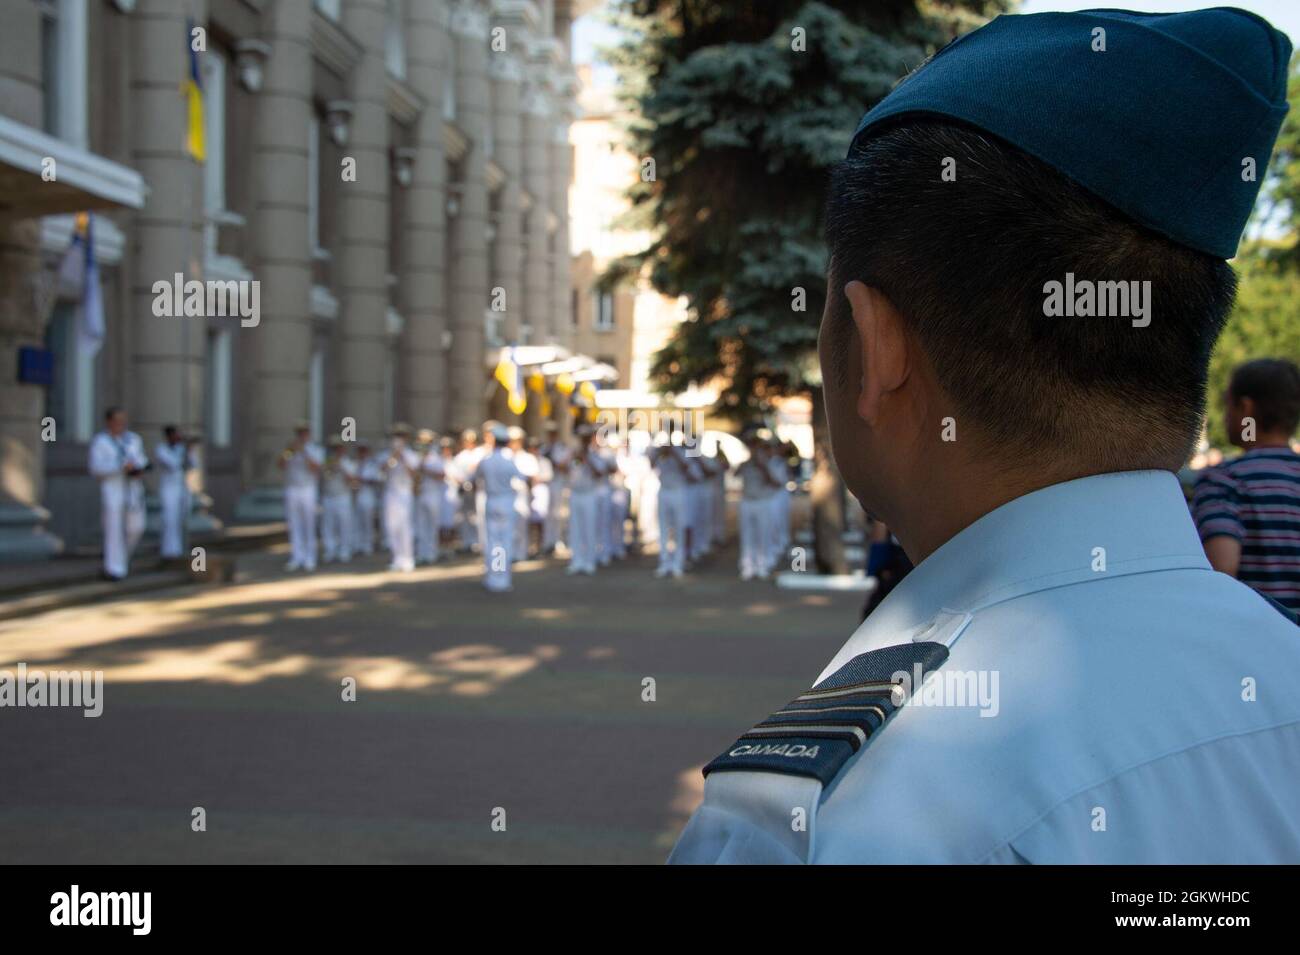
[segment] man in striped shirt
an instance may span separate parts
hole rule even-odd
[[[1207,556],[1214,569],[1237,578],[1292,611],[1300,611],[1300,456],[1291,449],[1290,440],[1300,422],[1300,371],[1294,363],[1279,359],[1257,359],[1236,368],[1225,395],[1225,427],[1233,444],[1245,450],[1239,457],[1206,471],[1196,485],[1191,506]]]

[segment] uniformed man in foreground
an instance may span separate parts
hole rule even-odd
[[[886,521],[916,565],[797,699],[744,734],[707,765],[704,799],[671,856],[677,862],[1300,863],[1300,631],[1259,593],[1209,567],[1176,478],[1201,428],[1208,356],[1233,303],[1235,280],[1230,266],[1284,113],[1289,42],[1261,19],[1238,10],[1160,15],[1104,11],[1000,17],[942,50],[867,114],[830,186],[828,293],[819,346],[834,457],[846,483],[867,511]]]

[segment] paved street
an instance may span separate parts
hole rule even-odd
[[[74,709],[0,709],[0,862],[561,862],[660,863],[702,791],[699,767],[742,731],[808,685],[855,625],[860,595],[793,593],[735,579],[735,550],[727,550],[684,581],[653,580],[650,558],[634,558],[593,578],[568,578],[556,562],[529,561],[516,573],[514,593],[488,597],[480,587],[476,565],[465,562],[400,576],[383,571],[379,558],[310,575],[286,575],[282,551],[243,555],[239,567],[249,580],[231,586],[180,589],[0,623],[0,668],[102,669],[106,680],[103,716],[90,720]],[[207,832],[191,832],[191,810],[206,809]],[[357,702],[341,700],[345,677],[358,681]],[[654,678],[657,700],[642,702],[644,678]],[[505,832],[491,828],[496,808],[505,809]]]

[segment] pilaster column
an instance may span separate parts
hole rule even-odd
[[[150,186],[144,207],[134,218],[135,251],[129,273],[132,332],[131,376],[140,385],[131,389],[129,404],[130,425],[151,447],[165,424],[174,423],[188,431],[204,422],[203,362],[207,328],[203,316],[158,317],[153,314],[154,284],[161,280],[173,283],[178,272],[187,280],[203,280],[203,167],[185,151],[188,110],[186,100],[179,92],[179,78],[189,75],[190,38],[187,19],[198,25],[207,23],[206,2],[193,3],[188,9],[169,0],[142,0],[132,17],[130,67],[132,164]]]
[[[42,386],[17,382],[18,348],[42,344],[45,298],[40,292],[39,219],[15,220],[0,217],[0,559],[38,559],[61,551],[62,543],[42,528],[50,514],[40,505],[44,497],[45,448],[40,436],[45,396]],[[19,0],[1,0],[0,11],[5,27],[0,33],[0,102],[7,117],[39,130],[42,124],[43,96],[40,77],[41,19],[39,7]]]
[[[485,410],[484,392],[486,387],[484,314],[489,302],[487,229],[488,201],[485,146],[491,120],[488,63],[489,23],[485,5],[473,0],[457,0],[450,15],[456,82],[457,123],[469,141],[469,149],[461,163],[461,176],[457,191],[458,211],[449,230],[452,244],[451,307],[452,342],[449,364],[451,419],[454,426],[465,427],[481,421]]]
[[[523,92],[523,183],[532,200],[525,239],[524,281],[525,319],[531,328],[534,342],[541,344],[556,344],[556,329],[552,321],[553,301],[550,288],[551,269],[549,248],[548,215],[551,196],[550,168],[551,164],[550,106],[546,92],[547,69],[545,59],[540,64],[535,60],[530,65],[528,83]]]
[[[429,422],[440,430],[449,427],[447,400],[447,358],[443,343],[447,327],[445,274],[446,236],[446,159],[443,141],[443,98],[449,59],[447,36],[449,17],[443,0],[424,0],[407,4],[407,82],[426,103],[413,131],[415,153],[411,184],[406,190],[406,212],[403,233],[405,265],[402,285],[405,325],[401,350],[403,390],[398,405],[400,418],[409,422]]]
[[[523,164],[523,119],[520,106],[523,69],[516,50],[507,38],[507,50],[489,52],[492,87],[494,158],[506,178],[499,192],[491,283],[504,290],[505,311],[503,333],[506,342],[521,342],[524,309],[521,180]]]
[[[569,187],[571,175],[571,149],[569,141],[571,82],[560,69],[558,74],[551,130],[552,135],[551,146],[552,151],[550,205],[557,219],[551,259],[551,306],[556,342],[571,349],[574,343],[574,331],[571,316],[570,300],[572,261],[569,245]]]
[[[389,194],[391,178],[385,49],[387,6],[384,0],[348,0],[343,9],[343,25],[361,47],[361,56],[350,73],[349,96],[353,105],[350,135],[342,154],[356,160],[356,181],[342,181],[339,203],[338,253],[340,304],[338,406],[342,415],[355,418],[360,435],[378,434],[386,425],[385,370],[390,358],[386,321],[389,298],[388,287],[390,227]],[[334,431],[338,422],[327,422],[326,432]],[[338,175],[338,170],[326,170],[325,175]]]
[[[245,433],[251,435],[252,453],[242,461],[247,492],[238,504],[237,517],[263,520],[282,512],[281,477],[274,463],[289,440],[294,422],[307,416],[309,404],[309,370],[312,342],[311,292],[312,266],[308,227],[308,154],[313,66],[310,44],[311,4],[275,3],[264,11],[262,39],[270,45],[262,88],[257,97],[254,125],[255,213],[249,227],[253,240],[254,272],[260,281],[261,321],[255,329],[240,330],[237,334],[252,336],[241,350],[248,371],[241,379],[251,395],[245,418]]]

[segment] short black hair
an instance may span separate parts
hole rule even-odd
[[[1255,404],[1255,421],[1258,432],[1284,431],[1291,436],[1300,426],[1300,370],[1294,362],[1285,359],[1261,358],[1244,363],[1234,370],[1227,389],[1229,396],[1236,399],[1251,398]]]
[[[1236,275],[1224,261],[1184,246],[1141,226],[1045,163],[980,130],[955,121],[911,116],[860,143],[833,171],[825,224],[830,253],[829,328],[833,350],[846,351],[853,337],[844,284],[857,278],[887,295],[929,359],[957,414],[1000,452],[1045,455],[1088,469],[1178,468],[1201,431],[1209,357],[1236,295]],[[1045,282],[1065,282],[1067,273],[1096,282],[1150,280],[1150,325],[1135,328],[1128,317],[1046,317]]]
[[[104,420],[109,421],[116,415],[124,410],[121,406],[114,405],[107,408],[104,414]]]

